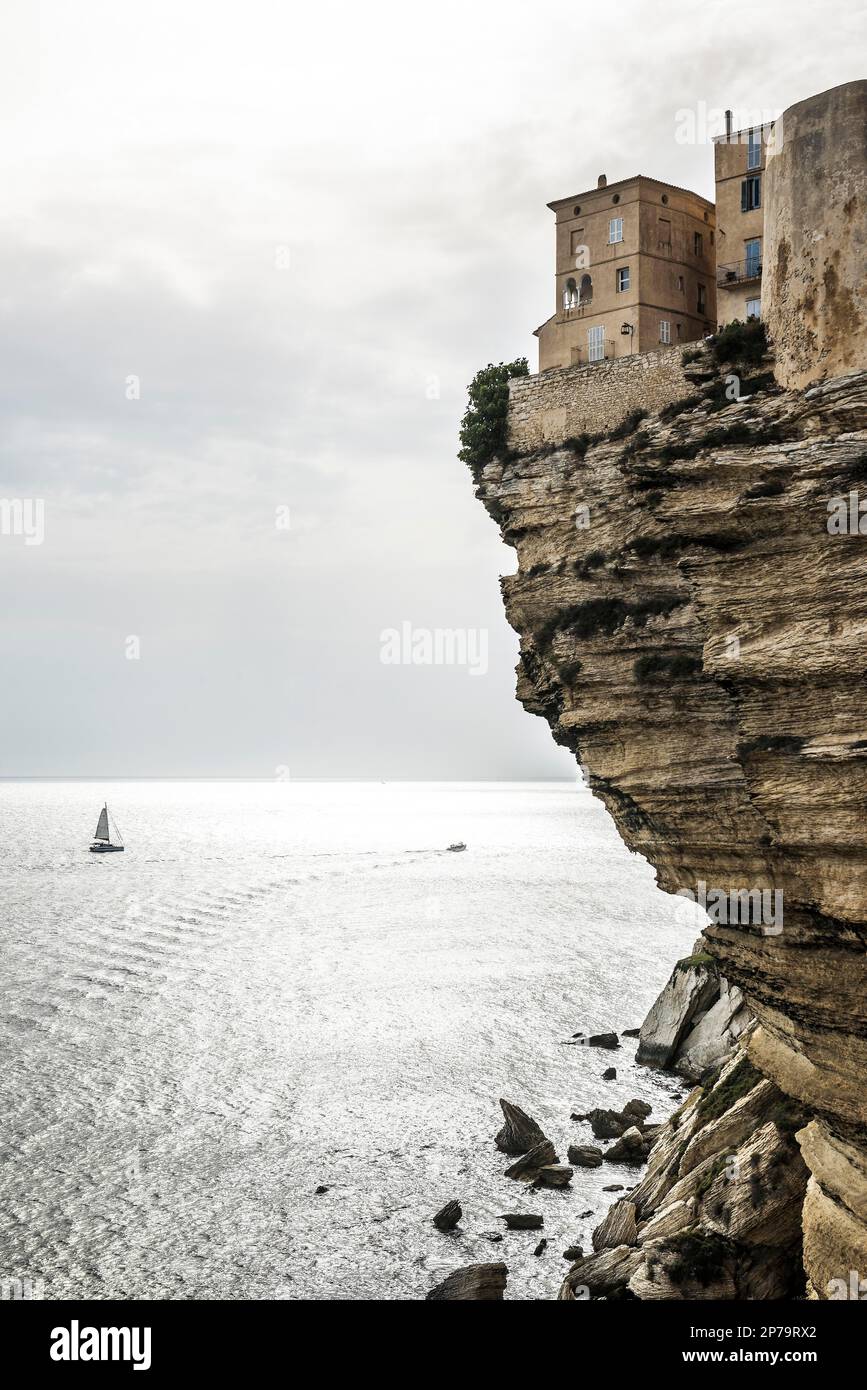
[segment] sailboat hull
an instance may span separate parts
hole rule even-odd
[[[105,853],[122,852],[126,847],[122,845],[104,844],[92,844],[90,847],[90,852],[95,853]]]

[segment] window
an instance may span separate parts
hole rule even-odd
[[[694,234],[694,254],[699,257],[703,255],[703,233],[695,231]]]
[[[630,267],[617,268],[616,275],[616,288],[617,292],[622,292],[630,290]]]
[[[609,244],[619,243],[623,241],[623,217],[609,219]]]
[[[697,289],[697,311],[700,315],[704,315],[706,312],[706,287],[702,284],[698,284]]]
[[[658,218],[658,243],[660,249],[671,249],[671,221],[666,218]]]
[[[679,292],[683,293],[685,288],[684,278],[683,275],[677,275],[677,288]]]
[[[751,239],[746,241],[745,246],[745,272],[747,276],[751,278],[759,275],[761,271],[761,243],[760,239]]]
[[[578,291],[577,284],[574,278],[570,278],[566,283],[563,295],[563,307],[566,312],[579,306]]]
[[[604,356],[604,325],[588,329],[588,359],[590,363],[602,360]]]
[[[750,176],[741,182],[741,210],[744,212],[759,208],[761,204],[761,176]]]
[[[579,294],[579,303],[582,305],[588,304],[592,301],[593,295],[592,277],[588,274],[584,274],[581,279]]]
[[[678,341],[682,340],[683,334],[683,326],[681,322],[676,322],[676,334]]]
[[[573,258],[584,245],[584,227],[575,229],[571,231],[571,240],[570,245]]]
[[[659,329],[659,342],[665,344],[670,344],[671,340],[671,332],[670,321],[664,320],[660,320]]]
[[[760,298],[746,300],[746,312],[748,320],[761,318],[761,302]]]
[[[761,139],[761,131],[757,132],[750,130],[748,140],[748,156],[747,167],[750,171],[761,167],[762,158]]]

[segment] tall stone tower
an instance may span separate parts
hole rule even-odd
[[[794,105],[777,121],[767,149],[763,315],[775,350],[777,379],[783,387],[799,389],[820,378],[836,376],[867,368],[867,80],[841,85]]]

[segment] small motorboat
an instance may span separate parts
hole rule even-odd
[[[119,831],[113,819],[110,815],[106,803],[100,813],[90,852],[99,853],[122,852],[125,848]],[[112,831],[115,835],[112,840]]]
[[[467,847],[464,842],[457,842],[449,845],[447,850],[450,852],[458,852],[465,851]]]

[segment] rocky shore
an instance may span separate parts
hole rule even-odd
[[[588,1252],[577,1240],[560,1253],[571,1263],[559,1299],[628,1298],[779,1298],[804,1295],[798,1213],[809,1176],[793,1136],[805,1118],[802,1110],[759,1074],[737,1043],[754,1026],[737,991],[721,978],[701,939],[677,967],[639,1030],[625,1030],[638,1038],[637,1062],[696,1082],[680,1107],[664,1123],[652,1122],[652,1105],[635,1097],[617,1110],[603,1104],[568,1117],[590,1133],[566,1144],[566,1163],[536,1120],[511,1100],[499,1100],[504,1122],[492,1141],[511,1160],[502,1177],[525,1186],[529,1194],[581,1185],[581,1170],[626,1166],[637,1181],[608,1183],[603,1191],[622,1192],[593,1231]],[[465,1265],[454,1270],[426,1296],[433,1300],[502,1299],[507,1289],[508,1265],[500,1262]],[[505,1231],[542,1231],[543,1210],[502,1212]],[[431,1219],[439,1232],[453,1232],[463,1216],[462,1202],[452,1197]],[[594,1035],[576,1034],[572,1043],[613,1050],[622,1046],[617,1032]],[[532,1254],[542,1256],[549,1242],[543,1237]]]

